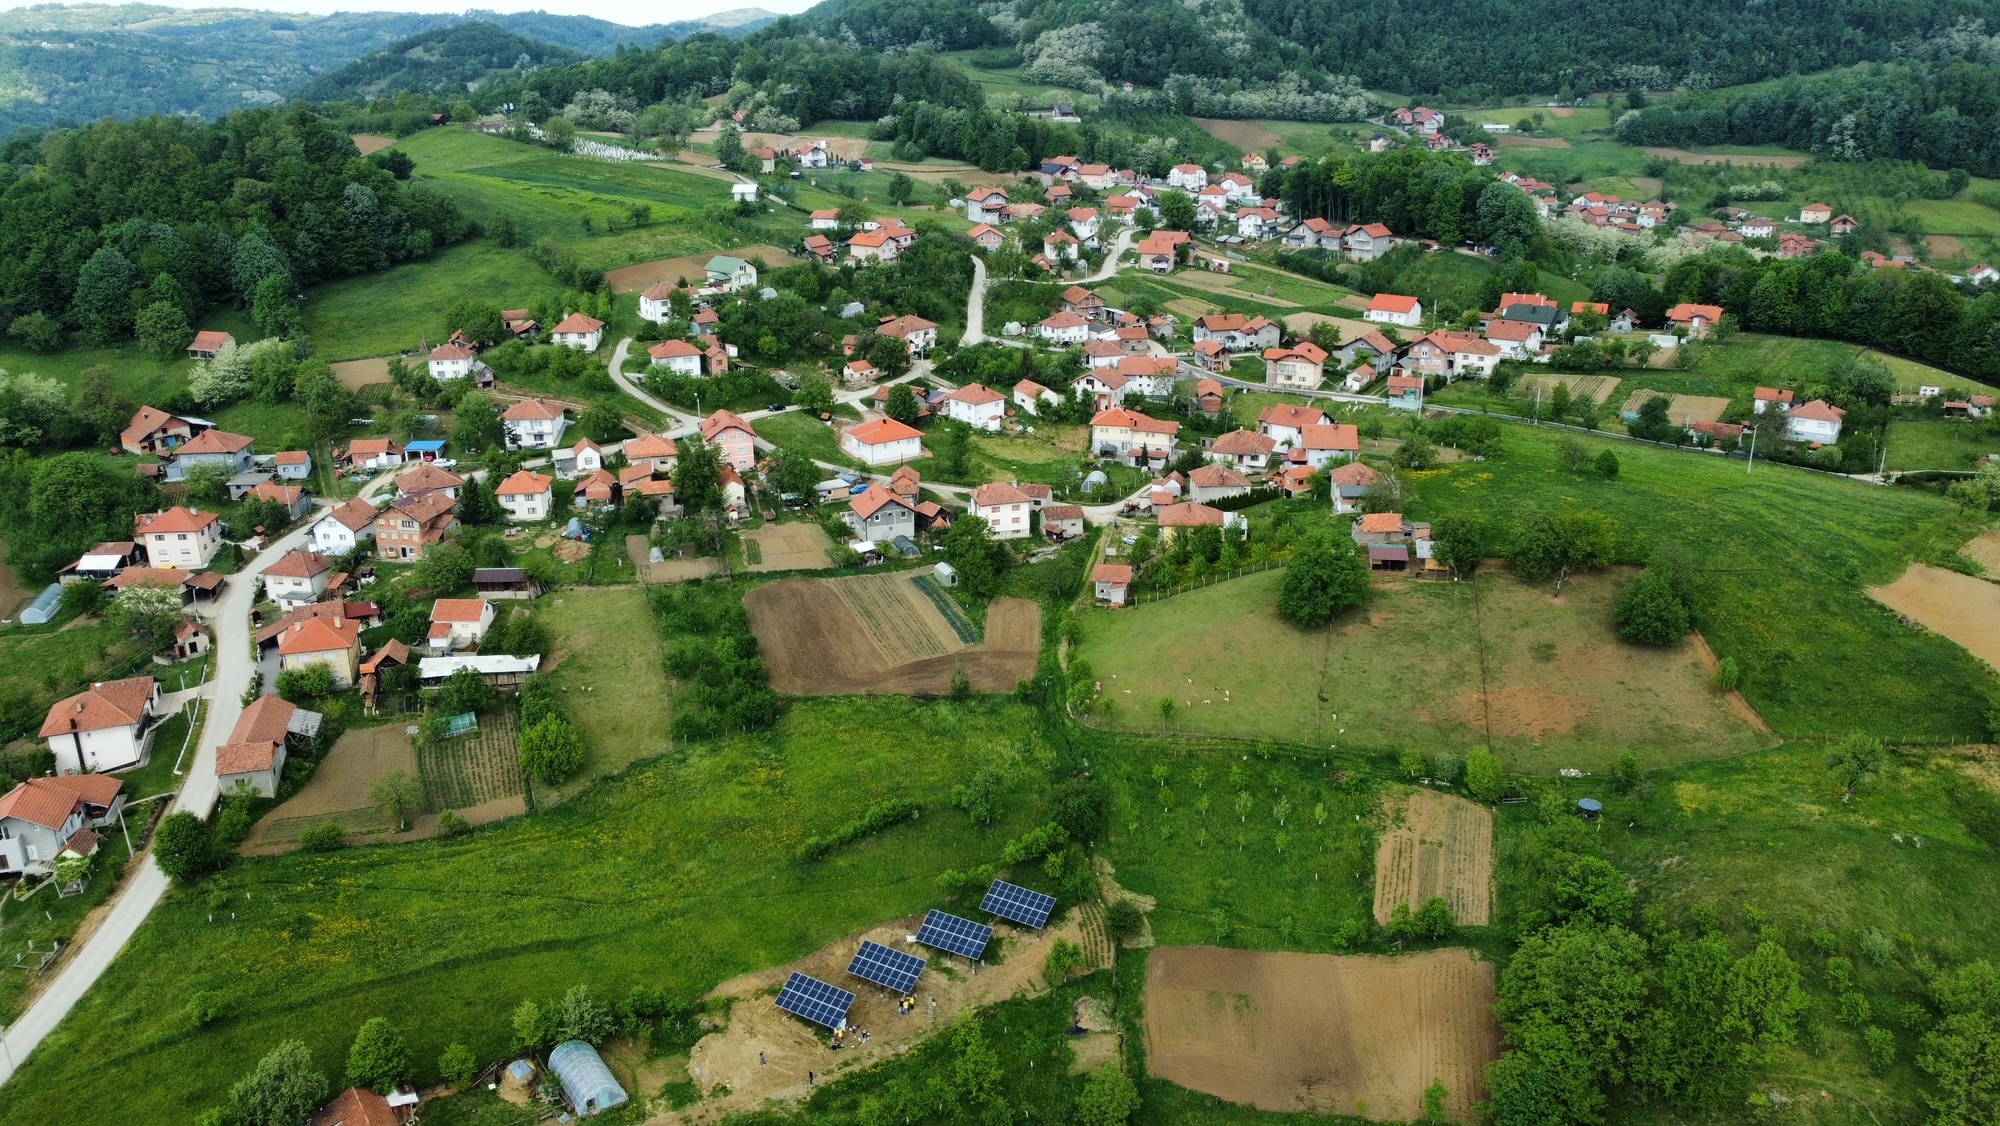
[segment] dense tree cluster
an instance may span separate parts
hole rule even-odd
[[[1867,71],[1791,78],[1767,87],[1700,96],[1654,105],[1623,118],[1616,129],[1621,138],[1635,145],[1780,145],[1830,160],[1853,161],[1877,159],[1915,160],[1937,169],[1960,169],[1986,177],[2000,171],[2000,66],[1955,60],[1941,63],[1901,63]]]
[[[133,333],[141,311],[165,304],[189,321],[207,307],[228,303],[256,307],[259,321],[282,317],[291,294],[318,280],[376,270],[467,237],[474,227],[452,200],[424,183],[398,181],[394,173],[361,158],[348,136],[313,108],[243,111],[210,125],[165,116],[124,123],[103,121],[85,128],[14,137],[0,154],[0,320],[40,314],[108,342]]]
[[[316,102],[347,100],[361,96],[380,97],[406,91],[463,93],[469,86],[487,82],[510,70],[523,74],[534,68],[583,61],[584,53],[508,31],[491,22],[476,20],[414,34],[300,86],[296,96]]]

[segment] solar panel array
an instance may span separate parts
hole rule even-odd
[[[926,960],[872,941],[863,941],[848,969],[848,973],[873,983],[906,995],[912,992],[920,976],[927,964]]]
[[[991,927],[933,909],[929,911],[917,937],[918,943],[975,961],[980,960],[994,933]]]
[[[1036,928],[1042,928],[1056,905],[1055,898],[997,879],[989,889],[982,903],[982,910],[1017,923]]]
[[[853,993],[795,971],[790,976],[775,1002],[780,1009],[832,1029],[840,1028],[856,998]]]

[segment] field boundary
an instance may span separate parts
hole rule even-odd
[[[1159,601],[1223,582],[1256,574],[1286,565],[1284,561],[1272,560],[1223,573],[1211,574],[1200,579],[1163,590],[1135,593],[1129,601],[1131,605],[1140,605]]]
[[[962,643],[968,646],[978,644],[983,638],[983,631],[967,617],[959,606],[944,590],[933,575],[923,574],[914,577],[911,583],[932,602]]]

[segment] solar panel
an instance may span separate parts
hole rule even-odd
[[[982,958],[984,950],[991,940],[993,931],[991,927],[933,909],[929,911],[917,937],[919,943],[976,961]]]
[[[776,1005],[782,1010],[832,1029],[839,1029],[844,1023],[846,1015],[855,1000],[855,994],[795,971],[790,976],[777,998]]]
[[[872,941],[863,941],[848,969],[850,974],[905,995],[910,994],[927,964],[926,960]]]
[[[982,902],[982,910],[1009,920],[1036,928],[1043,927],[1056,904],[1055,898],[1003,881],[995,880]]]

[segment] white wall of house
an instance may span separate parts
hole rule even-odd
[[[922,454],[920,435],[885,442],[870,444],[857,441],[849,434],[843,434],[841,444],[844,451],[866,464],[872,466],[894,464],[915,459]]]
[[[546,489],[538,493],[509,493],[498,497],[510,520],[521,521],[534,521],[548,518],[553,512],[552,489]]]
[[[58,773],[68,774],[117,770],[137,763],[144,757],[153,728],[148,728],[142,736],[137,725],[104,728],[51,736],[47,741],[55,759]]]

